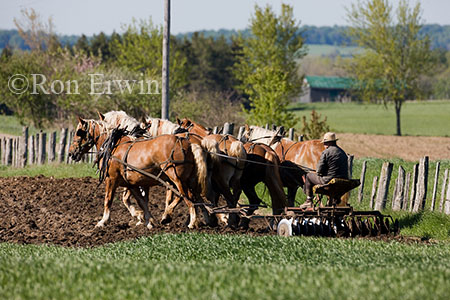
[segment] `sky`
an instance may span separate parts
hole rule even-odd
[[[149,20],[150,16],[155,24],[162,24],[164,15],[164,0],[130,0],[126,1],[106,0],[0,0],[0,29],[15,29],[14,18],[21,19],[21,9],[28,8],[34,8],[41,16],[44,21],[52,17],[56,33],[66,35],[78,35],[82,34],[91,35],[103,32],[110,34],[114,31],[123,32],[123,26],[132,23],[133,18]],[[346,21],[346,8],[357,0],[257,0],[171,0],[171,33],[175,34],[202,30],[235,29],[239,30],[248,27],[250,17],[254,10],[255,3],[261,6],[271,5],[275,11],[280,12],[280,2],[292,5],[294,9],[294,16],[301,25],[330,26],[337,25],[348,25]],[[445,25],[450,25],[450,0],[422,0],[423,19],[426,24],[434,23]],[[415,4],[416,0],[409,1],[411,6]],[[391,3],[398,3],[398,0],[391,0]]]

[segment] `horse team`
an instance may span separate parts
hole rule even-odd
[[[207,223],[214,224],[217,220],[215,214],[209,214],[208,205],[217,207],[221,195],[225,200],[228,208],[235,208],[243,190],[249,201],[247,214],[252,214],[261,202],[255,190],[256,183],[262,182],[266,185],[271,197],[273,214],[280,214],[286,205],[293,206],[297,189],[303,185],[303,175],[315,167],[324,148],[322,143],[317,140],[301,142],[294,142],[281,136],[276,132],[254,126],[246,127],[241,141],[230,135],[214,134],[207,128],[189,119],[177,120],[177,124],[165,120],[147,117],[140,122],[122,111],[113,111],[105,114],[99,114],[99,120],[79,118],[74,138],[69,150],[69,154],[73,160],[78,161],[95,145],[97,150],[97,162],[100,172],[100,178],[105,181],[105,194],[103,218],[95,225],[100,228],[109,220],[111,207],[117,187],[124,187],[123,202],[132,216],[137,218],[139,224],[143,224],[150,229],[157,223],[148,208],[150,186],[163,184],[167,187],[165,209],[160,223],[165,224],[171,221],[173,210],[183,199],[188,207],[190,216],[188,227],[193,228],[197,226],[196,207],[200,207]],[[130,201],[131,195],[137,200],[138,208]],[[287,204],[283,186],[288,188],[288,199]],[[226,215],[217,215],[224,222],[228,221]],[[206,205],[195,205],[195,203],[206,203]]]

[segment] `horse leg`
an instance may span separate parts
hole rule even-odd
[[[143,211],[144,215],[144,225],[149,229],[153,228],[154,219],[150,212],[148,208],[148,188],[142,193],[140,188],[138,187],[131,187],[130,190],[133,195],[136,199],[140,207]]]
[[[273,214],[281,214],[286,205],[286,197],[280,181],[276,180],[276,178],[272,176],[266,176],[264,182],[266,186],[267,186],[271,197],[272,203],[272,210]],[[295,197],[294,195],[294,199],[295,201]]]
[[[289,186],[288,189],[288,206],[291,207],[295,206],[295,199],[298,187],[299,186],[292,187],[294,186]]]
[[[131,191],[129,189],[125,189],[123,193],[123,199],[122,199],[125,206],[128,210],[130,213],[132,217],[136,217],[138,220],[137,224],[135,225],[139,225],[142,224],[143,218],[143,211],[139,209],[137,209],[135,205],[131,203],[130,199],[131,195]]]
[[[172,220],[172,215],[173,211],[175,208],[179,203],[181,199],[177,196],[175,196],[173,201],[171,202],[174,193],[171,189],[167,189],[166,194],[166,201],[165,210],[162,217],[161,222],[161,224],[167,224],[171,222]]]
[[[118,185],[116,180],[111,179],[109,176],[106,180],[105,185],[106,185],[105,189],[104,208],[103,216],[101,220],[96,224],[96,227],[103,227],[108,220],[109,220],[110,214],[110,210],[113,200],[115,193],[115,191]]]

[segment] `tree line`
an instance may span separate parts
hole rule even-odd
[[[304,25],[299,27],[299,32],[302,32],[305,44],[314,44],[340,46],[341,45],[356,45],[346,33],[350,26],[316,26]],[[426,24],[420,30],[421,35],[429,35],[432,49],[440,48],[446,50],[450,50],[450,25]],[[209,30],[201,30],[193,32],[181,33],[174,36],[181,40],[185,38],[191,39],[194,34],[201,34],[207,38],[211,37],[215,39],[224,37],[228,42],[240,34],[247,38],[251,34],[251,30],[247,28],[242,30],[229,29]],[[19,34],[17,29],[0,30],[0,50],[7,47],[25,50],[30,49],[23,38]],[[79,35],[58,35],[58,39],[63,46],[74,46],[81,38],[91,44],[103,38],[100,35],[110,38],[118,33],[113,32],[110,36],[103,33],[91,36]]]

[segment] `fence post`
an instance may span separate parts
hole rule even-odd
[[[39,151],[38,164],[41,165],[45,163],[46,151],[46,133],[42,132],[40,133],[39,146]]]
[[[68,134],[68,141],[67,145],[68,145],[66,148],[66,161],[67,163],[71,163],[72,161],[69,157],[68,152],[69,154],[69,149],[73,139],[74,135],[74,131],[72,130],[70,130]]]
[[[450,184],[448,184],[447,187],[446,199],[444,207],[444,213],[448,215],[450,215]]]
[[[213,127],[212,135],[213,134],[217,134],[218,130],[218,127],[217,126]]]
[[[64,162],[65,154],[65,150],[67,141],[67,137],[68,129],[66,128],[62,128],[61,131],[59,145],[58,161],[59,163],[63,163]]]
[[[443,210],[445,195],[445,191],[449,175],[449,169],[446,169],[444,173],[444,179],[442,185],[441,198],[439,208],[439,212],[442,212]]]
[[[406,178],[404,188],[404,195],[403,200],[401,204],[401,206],[403,210],[407,210],[408,201],[409,193],[410,183],[411,177],[411,173],[408,172],[406,175]]]
[[[13,138],[13,142],[11,143],[13,143],[12,158],[12,165],[13,167],[17,167],[17,138]]]
[[[371,193],[370,204],[369,202],[370,209],[373,209],[374,205],[374,202],[377,189],[378,176],[375,176],[373,179],[372,191]]]
[[[29,146],[28,153],[28,162],[30,165],[35,163],[35,155],[36,151],[35,144],[35,136],[31,135],[30,134],[29,139],[28,148]]]
[[[298,138],[298,142],[302,142],[304,139],[304,135],[299,135]]]
[[[2,165],[5,165],[5,150],[6,152],[5,138],[1,138],[0,141],[1,152],[0,155],[0,161]]]
[[[240,140],[241,140],[242,136],[244,132],[245,128],[244,126],[241,126],[240,125],[238,134],[237,139]]]
[[[411,193],[410,198],[409,211],[411,212],[413,210],[415,197],[416,197],[416,188],[418,172],[418,168],[419,164],[415,164],[413,169],[413,173],[411,185]]]
[[[385,162],[384,164],[383,162],[382,170],[381,170],[379,182],[377,195],[375,205],[375,210],[381,210],[385,209],[388,195],[390,181],[393,167],[393,164],[389,162]]]
[[[56,157],[56,133],[55,131],[51,133],[50,134],[49,138],[48,153],[48,162],[50,163],[55,161]]]
[[[28,135],[29,137],[28,131],[29,131],[28,127],[24,126],[22,129],[22,135],[20,145],[19,143],[20,148],[19,153],[20,157],[19,162],[20,167],[24,167],[27,165],[28,151]]]
[[[226,122],[224,125],[223,132],[223,134],[226,134],[233,135],[234,127],[234,123],[230,123]]]
[[[364,161],[362,167],[362,169],[360,179],[360,183],[361,183],[359,187],[358,196],[358,203],[362,203],[365,180],[366,167],[367,161]]]
[[[438,182],[439,178],[440,162],[437,162],[436,165],[435,175],[433,188],[432,199],[430,210],[433,211],[434,211],[436,198]]]
[[[405,175],[405,171],[403,167],[399,165],[398,178],[397,176],[396,189],[396,194],[394,199],[393,197],[393,202],[392,209],[395,211],[401,210],[404,197],[404,191]]]
[[[419,212],[417,211],[422,210],[425,208],[426,198],[427,189],[428,175],[428,171],[429,159],[427,155],[420,160],[418,175],[418,179],[417,184],[415,201],[414,205],[413,212]]]
[[[8,138],[6,141],[5,161],[5,165],[9,165],[8,166],[12,165],[13,155],[13,140],[12,138]]]
[[[290,140],[294,141],[295,133],[295,129],[293,128],[289,128],[288,137]]]

